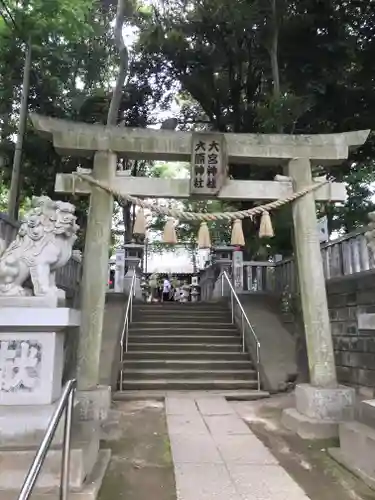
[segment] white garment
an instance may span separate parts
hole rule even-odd
[[[163,293],[169,293],[171,286],[170,282],[168,281],[170,280],[165,279],[163,285]]]

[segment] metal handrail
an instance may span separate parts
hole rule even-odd
[[[69,496],[69,476],[72,420],[74,404],[74,398],[76,387],[76,380],[72,379],[67,382],[64,388],[56,409],[51,418],[48,427],[31,466],[27,474],[19,496],[17,500],[28,500],[32,493],[51,445],[54,438],[61,419],[65,410],[65,418],[63,440],[61,469],[60,490],[59,500],[68,500]]]
[[[132,278],[131,283],[127,305],[125,315],[123,328],[121,336],[120,345],[120,392],[123,388],[123,372],[124,350],[125,346],[125,352],[128,352],[129,323],[132,322],[133,312],[133,296],[135,296],[136,271],[134,271]]]
[[[234,298],[241,312],[242,342],[242,349],[244,353],[246,351],[245,340],[245,322],[246,322],[254,338],[256,345],[256,353],[257,375],[257,388],[260,392],[260,352],[260,343],[258,338],[245,312],[237,294],[230,279],[225,270],[221,275],[221,292],[224,297],[224,278],[229,285],[231,293],[231,310],[232,324],[236,323],[235,322],[234,305]]]

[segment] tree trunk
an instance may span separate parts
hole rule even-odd
[[[125,17],[125,6],[126,0],[118,0],[115,27],[115,39],[116,47],[118,48],[120,57],[120,65],[117,78],[116,85],[114,89],[107,118],[107,125],[116,125],[117,122],[123,87],[128,71],[129,57],[127,48],[124,42],[122,31]]]
[[[122,206],[123,221],[124,229],[124,244],[130,243],[132,238],[132,223],[131,208],[132,204],[129,202]]]
[[[20,115],[18,131],[13,163],[11,182],[8,204],[8,214],[11,219],[17,220],[18,216],[19,206],[20,178],[21,165],[23,142],[26,126],[28,106],[28,100],[30,83],[31,61],[31,39],[29,38],[26,49],[24,69],[23,80]]]
[[[271,0],[271,21],[272,29],[270,49],[271,68],[272,72],[273,82],[273,93],[275,98],[279,99],[281,95],[280,86],[280,76],[278,58],[278,51],[279,31],[277,15],[277,11],[276,0]]]
[[[279,28],[277,7],[276,0],[270,0],[271,6],[271,38],[269,50],[271,67],[273,82],[273,94],[275,102],[279,101],[281,97],[280,80],[280,74],[278,56],[279,32]],[[283,133],[283,126],[281,122],[276,118],[277,122],[276,127],[278,133]]]

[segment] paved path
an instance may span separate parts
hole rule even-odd
[[[168,427],[174,464],[178,500],[308,500],[307,496],[297,484],[284,470],[270,452],[253,433],[223,397],[194,397],[188,398],[169,396],[166,399],[166,407]]]

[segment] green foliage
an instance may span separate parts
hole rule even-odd
[[[157,4],[128,2],[129,12],[135,12],[131,22],[140,29],[139,40],[131,53],[129,77],[123,92],[119,115],[119,126],[144,127],[159,120],[159,111],[167,111],[177,93],[181,111],[179,119],[181,129],[210,129],[224,132],[273,133],[327,133],[374,127],[375,105],[373,56],[375,47],[375,10],[371,2],[363,0],[352,2],[337,0],[277,0],[164,0]],[[0,186],[9,184],[21,93],[25,42],[31,36],[33,53],[29,111],[91,123],[105,123],[119,58],[113,42],[112,26],[117,0],[29,0],[25,2],[7,0],[15,26],[5,12],[7,23],[0,17]],[[328,215],[331,229],[350,230],[366,222],[367,212],[373,209],[371,185],[375,180],[375,141],[373,135],[364,148],[352,153],[350,161],[327,172],[332,178],[348,183],[348,202],[340,206],[322,205],[319,213]],[[54,195],[55,173],[70,171],[78,165],[90,166],[91,160],[59,157],[49,142],[35,134],[28,123],[23,155],[21,197],[25,199],[42,194]],[[255,257],[277,252],[285,254],[291,252],[291,215],[288,207],[272,215],[277,237],[265,243],[257,239],[259,220],[247,221],[244,226],[249,257]],[[186,167],[180,165],[124,161],[123,167],[132,169],[133,175],[149,175],[169,178],[186,175]],[[271,179],[283,169],[258,168],[253,165],[230,165],[230,175],[237,179]],[[251,208],[252,203],[237,203],[229,206],[217,201],[206,202],[191,200],[181,204],[185,209],[211,211]],[[181,224],[178,229],[180,241],[195,244],[198,225]],[[230,234],[229,226],[216,223],[210,227],[214,240],[228,241]],[[129,204],[122,207],[123,222],[131,235],[132,208]],[[84,230],[87,200],[77,198],[80,224]],[[155,231],[162,230],[164,221],[157,217],[152,225]],[[316,167],[316,174],[325,173]],[[4,201],[4,187],[0,196]]]
[[[24,40],[32,36],[32,72],[28,104],[29,110],[50,116],[92,123],[105,123],[111,98],[111,91],[119,57],[114,47],[111,24],[113,20],[117,2],[85,0],[29,0],[27,9],[19,2],[7,0],[13,22],[4,12],[7,22],[0,18],[0,158],[2,165],[0,180],[5,186],[9,186],[14,150],[14,136],[17,130],[21,93],[25,46]],[[54,189],[55,175],[59,172],[71,172],[78,164],[85,167],[91,167],[91,159],[62,157],[57,154],[50,142],[35,134],[29,122],[24,141],[21,178],[21,200],[40,194],[55,196]],[[149,111],[154,109],[157,101],[162,104],[165,100],[162,88],[155,90],[146,78],[137,78],[147,63],[134,57],[130,65],[130,72],[126,90],[121,101],[119,117],[122,126],[145,126],[148,121]],[[78,222],[81,227],[80,241],[82,245],[87,213],[88,198],[73,198],[78,210]],[[138,170],[142,171],[145,162],[136,162]]]
[[[177,205],[179,209],[188,212],[199,212],[208,213],[228,211],[233,211],[233,206],[221,200],[194,200],[193,198],[188,200],[182,200],[178,202],[171,202],[171,205]],[[190,165],[176,162],[156,162],[150,170],[150,175],[154,177],[169,178],[187,178],[189,173]],[[195,221],[189,222],[179,221],[176,227],[176,232],[179,244],[189,249],[195,248],[197,244],[197,239],[200,223]],[[230,243],[231,228],[229,222],[219,221],[208,222],[212,242],[219,243]],[[158,215],[152,218],[149,230],[154,234],[161,236],[168,217]],[[153,242],[153,250],[161,252],[165,250],[173,251],[173,245],[167,245],[159,240]]]
[[[24,59],[24,48],[23,39],[32,36],[32,63],[31,86],[29,96],[29,110],[52,116],[75,118],[76,114],[73,104],[79,95],[91,93],[96,87],[105,85],[110,77],[106,60],[108,52],[108,35],[110,19],[98,16],[96,3],[86,0],[52,0],[48,2],[34,0],[28,3],[28,8],[24,9],[20,3],[8,2],[15,25],[8,19],[7,27],[8,31],[0,38],[0,120],[1,136],[0,151],[5,159],[6,165],[3,174],[5,181],[9,181],[10,167],[12,163],[14,144],[11,139],[17,128],[17,116],[20,100]],[[55,153],[51,144],[35,135],[29,125],[25,140],[23,172],[24,178],[22,193],[27,196],[42,193],[53,194],[54,174],[67,168],[71,160],[62,159]],[[94,54],[93,48],[95,44],[95,59],[86,56]],[[104,61],[100,63],[101,56]]]
[[[6,212],[7,210],[7,206],[8,192],[4,185],[0,184],[0,212]]]
[[[0,213],[6,213],[7,211],[8,197],[8,190],[4,185],[0,184]],[[21,205],[19,210],[20,218],[29,210],[31,209],[31,200],[30,198],[26,198]]]
[[[161,74],[165,86],[168,79],[179,80],[183,95],[182,116],[185,128],[196,121],[199,128],[203,126],[217,131],[261,133],[279,132],[290,133],[327,133],[369,128],[374,128],[375,99],[373,89],[374,71],[371,59],[375,46],[375,9],[365,0],[355,2],[308,0],[296,0],[292,2],[274,2],[278,9],[275,16],[270,0],[166,0],[149,15],[139,20],[142,32],[138,48],[152,64],[154,73],[160,75],[160,67],[168,69]],[[350,183],[348,202],[343,206],[323,208],[324,213],[329,212],[331,229],[342,227],[347,230],[366,222],[367,212],[373,208],[369,186],[375,179],[374,159],[375,155],[375,143],[372,137],[365,147],[352,154],[349,162],[328,172],[332,178]],[[273,217],[276,228],[276,238],[270,241],[269,251],[277,251],[286,254],[291,252],[291,222],[289,210],[284,210]],[[276,173],[282,173],[282,165],[278,170],[260,169],[250,165],[231,165],[231,175],[238,179],[272,179]],[[256,240],[257,226],[257,220],[254,224],[247,222],[245,229],[249,253],[254,256],[265,250]],[[280,81],[280,89],[275,84],[275,59]],[[239,204],[237,208],[250,208],[250,204]]]

